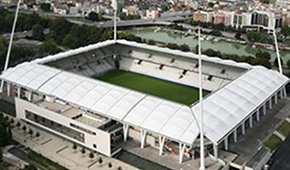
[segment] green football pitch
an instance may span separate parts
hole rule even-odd
[[[178,85],[178,84],[150,77],[134,73],[128,71],[118,70],[113,70],[101,76],[97,77],[97,79],[110,83],[131,89],[158,97],[177,102],[183,104],[188,105],[190,105],[199,99],[199,94],[198,89],[192,88],[186,86]],[[209,92],[204,91],[204,95],[208,94]]]

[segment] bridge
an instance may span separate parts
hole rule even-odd
[[[187,20],[187,17],[183,17],[179,16],[181,17],[172,17],[160,18],[153,20],[155,19],[145,19],[127,20],[120,20],[117,22],[117,26],[120,27],[126,27],[143,26],[156,26],[154,25],[167,26],[175,24],[173,23],[179,21],[183,21]],[[114,25],[113,21],[107,21],[105,22],[96,22],[95,21],[94,26],[98,27],[103,28],[113,27]]]

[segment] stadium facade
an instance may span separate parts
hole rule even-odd
[[[199,131],[200,119],[198,103],[193,103],[189,106],[139,92],[111,84],[92,78],[104,74],[110,70],[121,69],[195,88],[198,88],[198,56],[190,52],[183,52],[124,40],[110,41],[103,42],[49,56],[29,62],[25,62],[7,70],[0,77],[1,81],[5,81],[3,91],[9,96],[15,96],[15,104],[18,118],[93,150],[108,156],[112,156],[120,150],[121,143],[126,142],[129,138],[139,141],[142,149],[146,144],[159,150],[159,155],[163,154],[165,149],[169,147],[168,143],[172,143],[171,147],[175,147],[181,164],[184,156],[194,155],[194,151],[198,151],[199,145]],[[249,123],[252,128],[254,115],[259,121],[260,114],[266,114],[267,108],[271,109],[273,104],[277,103],[279,99],[286,97],[286,91],[285,87],[288,83],[289,79],[276,71],[259,66],[253,66],[246,64],[202,55],[203,67],[203,86],[206,90],[211,92],[204,100],[204,132],[206,140],[206,145],[213,149],[213,155],[218,159],[218,148],[228,149],[228,139],[231,134],[237,142],[237,129],[242,129],[242,133],[245,133],[245,124]]]

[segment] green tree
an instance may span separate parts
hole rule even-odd
[[[103,162],[103,161],[102,157],[99,157],[98,162],[100,164],[104,163]]]
[[[32,38],[36,40],[43,41],[45,39],[44,30],[42,26],[38,24],[37,24],[33,26],[32,33]]]
[[[10,126],[6,119],[4,118],[3,114],[0,114],[0,147],[3,147],[10,143],[12,135],[11,132]]]
[[[277,67],[279,67],[278,62],[278,58],[275,58],[274,62],[274,66]],[[283,63],[284,65],[282,58],[281,60],[281,65],[283,68]]]
[[[34,165],[30,164],[28,166],[27,164],[23,170],[37,170],[37,169]]]
[[[103,19],[102,15],[100,14],[102,13],[98,13],[98,14],[94,12],[90,12],[88,15],[87,19],[91,20],[92,21],[102,21]]]
[[[110,162],[109,161],[108,167],[111,168],[113,167],[112,163]]]
[[[43,43],[40,45],[40,51],[43,53],[51,54],[55,54],[61,52],[61,49],[57,47],[56,43],[52,41],[47,41]]]
[[[208,5],[208,7],[212,8],[215,4],[213,2],[209,2]]]
[[[32,137],[33,133],[33,130],[29,128],[29,133]]]
[[[75,37],[70,34],[67,34],[64,38],[62,42],[62,46],[70,48],[75,48],[79,46],[79,43],[78,38]]]
[[[94,157],[94,155],[91,151],[89,156],[92,160]]]
[[[288,25],[284,25],[286,26],[283,26],[281,30],[281,34],[283,34],[286,38],[290,36],[290,27]]]
[[[179,49],[182,51],[186,52],[190,51],[190,47],[186,44],[181,44],[183,45],[180,45]]]
[[[46,12],[50,12],[51,10],[51,5],[48,3],[41,3],[40,6],[41,9]]]
[[[149,45],[156,45],[156,42],[154,40],[150,39],[148,42]]]
[[[76,150],[77,148],[77,144],[75,142],[73,145],[73,149]]]
[[[270,60],[271,58],[271,54],[270,53],[265,51],[263,52],[262,50],[258,50],[258,52],[254,55],[258,58],[263,58],[267,60]]]
[[[40,133],[38,131],[36,134],[37,139],[39,136],[40,138]]]
[[[85,148],[82,148],[81,153],[84,154],[86,153]]]

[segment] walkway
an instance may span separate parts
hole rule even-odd
[[[96,153],[93,155],[96,155],[92,159],[89,157],[90,151],[86,150],[85,154],[82,154],[81,151],[82,147],[78,146],[77,150],[73,150],[73,144],[70,142],[44,131],[37,129],[33,127],[31,128],[35,133],[36,131],[40,132],[40,137],[31,136],[27,132],[23,132],[21,128],[16,127],[12,129],[13,138],[21,144],[44,156],[61,165],[71,170],[95,170],[95,169],[99,170],[118,169],[120,166],[122,170],[137,170],[137,168],[131,166],[116,159],[107,157]],[[101,164],[97,161],[101,158],[103,161]],[[111,162],[113,167],[111,168],[108,167]],[[26,124],[26,128],[27,127],[30,126]],[[23,121],[22,124],[25,124]]]

